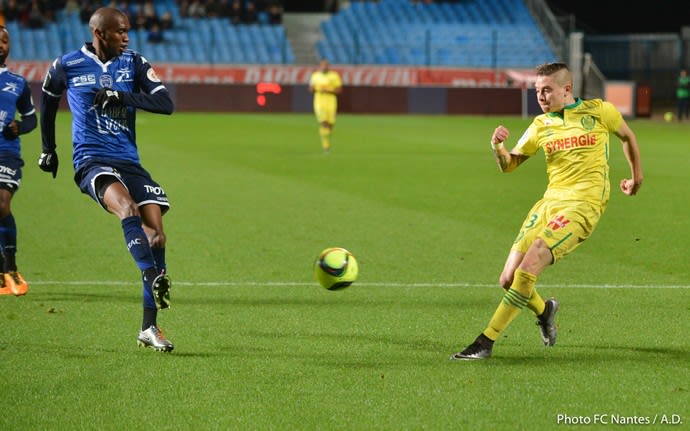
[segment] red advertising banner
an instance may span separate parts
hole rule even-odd
[[[332,68],[339,72],[345,86],[380,86],[384,87],[445,86],[466,88],[506,86],[510,80],[510,71],[479,69],[456,69],[452,68],[383,66],[336,66]],[[317,67],[282,65],[269,66],[257,65],[235,66],[213,65],[154,64],[155,70],[164,83],[200,84],[255,84],[263,82],[269,82],[281,84],[307,84],[310,76]],[[8,66],[12,71],[24,76],[29,82],[41,82],[51,62],[9,62]]]

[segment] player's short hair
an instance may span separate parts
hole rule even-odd
[[[117,8],[104,6],[97,9],[92,15],[89,20],[89,27],[91,32],[98,30],[102,31],[113,26],[118,22],[116,21],[120,16],[127,17],[124,13]]]
[[[568,84],[572,85],[572,75],[570,70],[566,63],[559,62],[555,62],[551,63],[545,63],[540,65],[536,67],[536,76],[549,76],[556,75],[555,79],[560,85],[564,85]]]
[[[569,70],[567,64],[560,62],[554,62],[552,63],[548,63],[542,64],[536,67],[537,76],[549,76],[554,74],[562,70]]]

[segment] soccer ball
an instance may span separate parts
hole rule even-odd
[[[322,287],[329,290],[340,290],[348,287],[357,279],[358,273],[358,264],[354,256],[348,250],[338,247],[332,247],[324,250],[320,253],[314,264],[314,271],[315,277]]]

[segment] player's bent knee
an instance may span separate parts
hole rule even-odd
[[[508,274],[502,273],[499,279],[500,286],[505,290],[507,290],[511,287],[513,280],[513,274]]]
[[[149,239],[150,246],[153,248],[164,248],[166,244],[167,239],[165,235],[162,231],[157,231],[153,230],[150,234],[148,239]]]
[[[113,200],[109,200],[105,202],[109,211],[117,215],[121,219],[123,219],[134,216],[141,216],[137,205],[131,199],[127,199],[123,197]]]
[[[540,261],[546,262],[547,264],[553,262],[553,255],[551,250],[546,242],[542,238],[537,238],[534,242],[531,248],[536,249],[536,254]]]

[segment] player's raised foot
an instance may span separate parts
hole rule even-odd
[[[170,299],[171,279],[164,271],[153,280],[152,285],[152,289],[155,303],[158,309],[165,309],[170,307]]]
[[[24,279],[20,273],[15,271],[11,271],[3,274],[3,280],[4,284],[3,288],[9,288],[12,294],[16,296],[21,296],[27,293],[29,288],[28,284]]]
[[[545,308],[543,313],[539,316],[537,316],[537,321],[536,323],[539,328],[542,340],[545,346],[551,346],[555,345],[557,337],[557,328],[555,324],[555,315],[559,307],[558,301],[554,298],[550,298],[545,301]]]
[[[153,325],[147,329],[140,332],[137,338],[137,343],[139,347],[148,347],[157,351],[170,352],[174,349],[174,345],[168,340],[157,326]]]
[[[492,356],[493,341],[488,338],[484,334],[480,334],[475,341],[460,352],[454,354],[449,358],[452,360],[472,360],[487,359]]]

